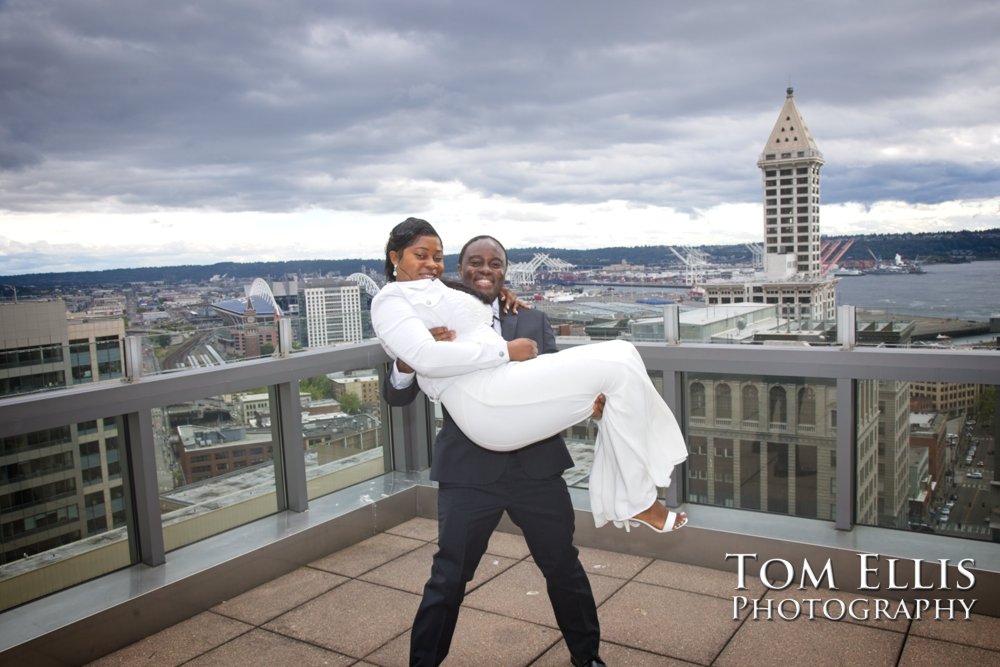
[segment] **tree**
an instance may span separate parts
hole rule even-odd
[[[996,404],[995,399],[995,386],[988,385],[984,387],[977,400],[975,411],[977,416],[977,420],[984,425],[992,423],[994,416]]]
[[[159,334],[152,336],[152,339],[155,344],[160,347],[166,347],[170,345],[171,340],[171,336],[168,334]]]
[[[334,397],[334,383],[324,375],[307,378],[300,381],[300,390],[309,392],[310,396],[313,400],[317,400]]]
[[[345,392],[338,400],[344,412],[351,415],[359,414],[362,410],[362,403],[360,398],[355,393]]]

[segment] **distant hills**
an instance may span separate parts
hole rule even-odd
[[[381,272],[384,261],[380,258],[334,260],[296,260],[246,263],[224,262],[208,265],[186,265],[0,276],[0,281],[14,286],[25,294],[57,288],[81,288],[161,281],[166,284],[203,283],[218,275],[241,279],[276,278],[289,274],[334,274],[347,275],[365,270]],[[907,260],[918,260],[923,263],[934,263],[976,260],[1000,260],[1000,228],[981,231],[971,231],[835,236],[823,236],[825,240],[854,238],[854,244],[841,260],[872,260],[872,255],[889,262],[897,253]],[[647,266],[675,266],[679,264],[666,245],[632,247],[612,247],[586,250],[542,247],[509,249],[510,262],[528,261],[537,253],[545,253],[586,269],[625,262]],[[749,264],[752,258],[750,250],[743,244],[698,246],[715,262],[721,264]],[[458,257],[446,256],[446,269],[453,271]]]

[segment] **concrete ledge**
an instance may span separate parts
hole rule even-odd
[[[167,563],[158,567],[135,565],[12,609],[0,615],[0,664],[60,665],[78,664],[93,660],[204,611],[224,601],[336,551],[359,542],[416,516],[418,498],[410,475],[391,474],[312,501],[306,513],[281,512],[168,553]]]
[[[98,658],[198,614],[244,592],[417,516],[436,519],[437,491],[424,474],[393,473],[312,501],[308,512],[276,514],[169,553],[167,563],[160,567],[132,566],[0,614],[0,663],[41,666],[77,664]],[[594,527],[586,491],[570,489],[576,511],[576,544],[583,546],[733,572],[733,596],[737,595],[737,559],[725,557],[732,553],[757,554],[757,559],[746,563],[746,576],[757,577],[761,564],[773,558],[790,562],[796,570],[795,588],[805,561],[818,573],[829,560],[838,590],[894,599],[939,598],[975,599],[974,613],[1000,618],[1000,555],[995,544],[861,526],[847,532],[835,530],[830,523],[784,516],[705,506],[686,507],[692,523],[676,534],[661,535],[639,528],[628,534],[612,526]],[[948,560],[947,579],[950,591],[888,591],[890,558],[897,558],[894,577],[898,583],[913,582],[915,558],[929,561]],[[869,580],[882,583],[879,590],[860,591],[859,554],[880,553]],[[975,559],[975,587],[958,591],[955,565],[963,558]],[[506,516],[498,528],[506,533],[521,533]],[[939,583],[928,568],[924,579]],[[769,571],[773,580],[783,576],[783,571]]]

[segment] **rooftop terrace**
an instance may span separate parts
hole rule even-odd
[[[345,488],[313,494],[303,453],[298,381],[321,372],[381,367],[388,359],[373,340],[270,358],[78,387],[62,391],[0,399],[0,438],[63,424],[121,416],[130,457],[129,555],[116,569],[0,613],[0,663],[41,665],[97,664],[405,664],[409,628],[435,545],[436,491],[426,477],[431,429],[427,410],[415,407],[388,412],[385,445]],[[705,664],[998,664],[1000,660],[1000,547],[992,541],[861,525],[855,518],[857,455],[853,428],[858,380],[883,378],[995,384],[1000,376],[1000,356],[990,352],[864,348],[847,343],[837,347],[815,348],[660,343],[637,345],[649,370],[660,375],[665,400],[683,415],[682,378],[688,373],[820,379],[836,385],[835,502],[833,521],[687,502],[681,482],[665,490],[665,502],[686,509],[692,523],[673,536],[594,526],[585,489],[571,489],[576,514],[576,541],[597,597],[604,640],[603,657],[612,665]],[[159,504],[152,409],[265,385],[275,399],[280,446],[275,456],[273,508],[241,524],[174,547]],[[502,524],[468,594],[449,665],[566,665],[569,658],[553,622],[541,579],[513,525]],[[777,619],[778,608],[788,614],[796,599],[821,598],[836,617],[839,602],[865,598],[859,591],[859,556],[881,553],[876,575],[888,609],[899,610],[899,597],[910,602],[895,620]],[[775,557],[818,569],[830,562],[839,590],[768,590],[757,578],[757,565]],[[898,578],[912,584],[918,562],[947,560],[947,589],[886,591],[891,558],[898,558]],[[910,619],[923,599],[976,600],[968,620]],[[745,608],[734,620],[734,597],[773,603],[772,620],[753,619]],[[740,591],[733,553],[755,553],[759,561],[748,565],[748,590]],[[975,585],[961,590],[961,559],[972,559]],[[992,496],[997,485],[977,482]]]
[[[1000,663],[1000,619],[972,613],[970,620],[911,620],[901,614],[894,620],[828,620],[816,606],[816,619],[781,620],[776,611],[781,600],[809,598],[810,593],[768,590],[756,579],[750,579],[746,597],[773,606],[772,621],[743,609],[734,620],[734,574],[713,569],[604,549],[581,547],[581,561],[589,574],[602,626],[602,658],[610,665],[845,665],[994,665]],[[410,628],[435,549],[436,521],[418,516],[348,547],[335,551],[91,663],[95,665],[357,665],[406,666]],[[570,661],[545,593],[545,584],[519,534],[496,532],[468,592],[447,665],[567,665]],[[826,591],[822,598],[849,604],[860,595]],[[832,618],[840,614],[839,602],[827,602]],[[685,539],[682,533],[659,538],[666,542]],[[784,602],[785,616],[794,615],[793,603]],[[873,606],[855,603],[856,616]]]

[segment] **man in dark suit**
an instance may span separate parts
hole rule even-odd
[[[573,542],[574,512],[562,472],[574,464],[562,437],[557,435],[513,452],[495,452],[477,446],[461,432],[445,409],[442,427],[434,442],[430,478],[438,482],[439,547],[411,630],[410,665],[439,665],[447,656],[465,591],[505,510],[522,532],[534,560],[545,577],[552,607],[575,666],[604,666],[599,656],[600,630],[593,593]],[[506,251],[496,238],[481,236],[470,240],[460,252],[458,270],[463,283],[493,301],[495,324],[505,339],[528,338],[535,340],[540,354],[556,352],[555,338],[545,313],[524,308],[515,314],[501,312],[499,297],[507,267]],[[383,394],[390,405],[403,406],[415,399],[418,389],[405,360],[397,360]],[[431,331],[438,340],[449,340],[454,334],[442,328]],[[603,396],[595,402],[595,416],[603,406]]]

